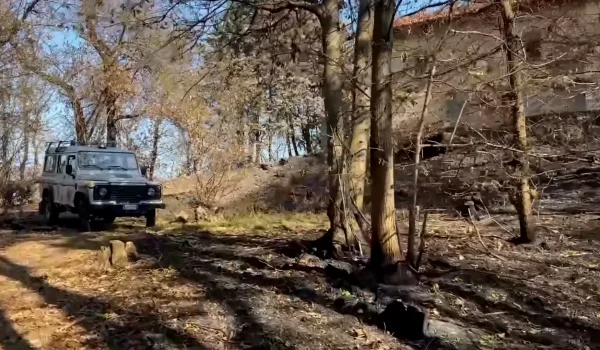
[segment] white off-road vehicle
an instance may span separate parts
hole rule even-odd
[[[140,168],[133,152],[116,148],[101,146],[88,146],[80,145],[73,141],[49,142],[46,151],[42,178],[40,183],[41,199],[39,210],[49,224],[55,224],[60,213],[69,211],[78,214],[82,231],[89,231],[92,219],[100,219],[107,223],[113,223],[116,217],[146,217],[146,227],[153,227],[156,222],[156,209],[164,209],[165,205],[162,199],[162,188],[160,184],[146,179],[145,168]]]

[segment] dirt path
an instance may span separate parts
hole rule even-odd
[[[215,241],[203,248],[214,252],[217,256],[197,256],[187,259],[189,244],[174,236],[149,235],[137,228],[119,227],[117,233],[101,232],[82,234],[66,230],[40,234],[6,231],[0,232],[0,349],[278,349],[380,349],[403,348],[394,338],[351,317],[341,315],[315,303],[282,293],[267,278],[262,285],[255,283],[252,276],[260,276],[235,255],[247,249],[257,251],[259,247],[248,247],[242,237],[237,245],[221,246]],[[94,267],[95,252],[102,242],[123,237],[137,242],[141,252],[151,253],[126,270],[113,270],[103,274]],[[297,287],[289,285],[292,291]]]

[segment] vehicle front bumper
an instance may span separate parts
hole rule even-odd
[[[119,217],[134,217],[145,216],[150,211],[154,209],[165,209],[166,207],[165,203],[161,200],[154,200],[150,201],[143,201],[136,203],[119,203],[115,201],[94,201],[90,203],[90,208],[93,215],[101,216],[112,215]]]

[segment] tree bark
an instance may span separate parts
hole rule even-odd
[[[511,103],[511,116],[513,121],[517,152],[516,157],[518,161],[517,172],[519,180],[514,201],[518,215],[520,227],[520,241],[525,242],[533,242],[536,238],[535,226],[533,222],[532,207],[532,202],[529,185],[530,179],[530,169],[528,153],[529,149],[527,137],[527,130],[526,119],[524,111],[524,104],[522,78],[518,60],[519,54],[523,52],[523,48],[519,37],[515,30],[515,16],[510,0],[499,0],[502,10],[502,19],[506,60],[510,90]]]
[[[302,126],[302,137],[304,141],[306,154],[312,154],[313,152],[311,137],[310,132],[310,128],[308,124],[306,124]]]
[[[432,60],[433,64],[430,70],[423,107],[419,120],[417,134],[415,138],[415,150],[414,161],[412,195],[412,202],[409,208],[409,229],[407,241],[407,260],[411,266],[416,267],[417,265],[415,249],[416,235],[416,226],[419,216],[417,207],[418,201],[418,182],[420,161],[422,149],[422,140],[424,129],[426,116],[428,112],[428,107],[431,99],[432,91],[433,79],[435,75],[436,65],[435,60]]]
[[[289,133],[290,141],[294,151],[295,156],[298,158],[299,154],[297,146],[297,142],[295,132],[294,124],[293,123],[292,116],[291,113],[288,117]],[[290,157],[292,156],[291,151],[290,149]]]
[[[372,222],[371,249],[371,265],[375,268],[379,268],[399,262],[403,258],[396,230],[394,194],[394,177],[392,131],[392,101],[391,72],[391,61],[393,45],[391,26],[394,15],[395,4],[393,0],[379,0],[374,7],[373,67],[372,75],[373,81],[371,103],[372,120],[371,125],[371,154],[372,198],[371,208]]]
[[[75,129],[76,135],[76,140],[81,144],[86,144],[87,140],[86,123],[83,108],[81,102],[76,96],[72,96],[71,101],[73,108]]]
[[[34,137],[33,142],[34,153],[33,164],[33,176],[36,177],[38,176],[39,166],[39,154],[41,153],[41,149],[42,141],[36,141]]]
[[[23,137],[22,143],[23,141],[22,157],[19,169],[20,180],[23,181],[25,177],[26,168],[29,157],[30,132],[30,120],[29,116],[30,112],[26,110],[23,112],[22,119],[23,124],[22,128],[23,132]]]
[[[291,158],[293,156],[292,153],[292,148],[290,135],[289,131],[286,135],[286,142],[288,154],[288,158]]]
[[[148,178],[153,181],[158,155],[158,150],[160,139],[160,128],[163,120],[155,120],[154,123],[152,142],[152,149],[150,157],[150,162],[148,172]]]
[[[356,237],[346,224],[346,202],[344,197],[347,192],[341,183],[344,175],[343,128],[343,120],[341,116],[342,100],[342,57],[341,53],[342,35],[339,20],[339,4],[337,0],[323,0],[320,19],[322,28],[322,41],[325,58],[324,71],[324,86],[323,90],[325,107],[327,118],[327,161],[329,169],[329,179],[328,184],[330,197],[327,212],[330,224],[329,232],[322,238],[332,249],[334,254],[343,249],[351,249],[359,244]]]
[[[108,147],[117,147],[117,125],[116,127],[117,119],[117,108],[116,104],[117,100],[116,96],[110,91],[107,92],[106,103],[106,143]]]
[[[359,210],[363,210],[364,195],[367,167],[367,159],[371,122],[370,109],[369,109],[371,89],[371,77],[372,69],[371,64],[373,28],[372,0],[361,0],[359,8],[357,30],[355,40],[354,71],[354,84],[352,90],[353,103],[352,110],[352,137],[350,145],[350,188],[353,200]]]

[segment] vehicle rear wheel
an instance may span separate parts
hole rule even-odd
[[[146,227],[154,227],[156,224],[156,209],[151,209],[146,215]]]
[[[116,216],[114,215],[107,215],[103,217],[103,220],[105,224],[113,224],[115,222],[116,218]]]
[[[78,204],[78,211],[79,219],[80,231],[83,232],[90,232],[91,230],[91,217],[89,211],[89,206],[86,202],[85,200],[80,200]]]
[[[57,220],[58,222],[59,213],[58,209],[55,204],[54,204],[51,196],[46,196],[44,199],[43,204],[43,208],[44,220],[47,224],[52,225],[56,224]]]

